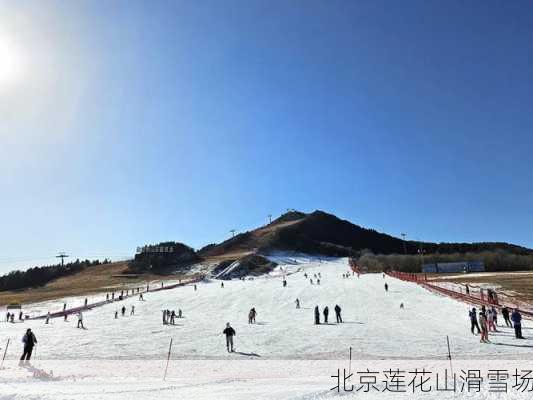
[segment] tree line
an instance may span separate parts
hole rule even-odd
[[[91,261],[87,260],[80,261],[79,259],[73,262],[67,263],[63,265],[60,264],[36,267],[30,268],[24,271],[16,270],[4,275],[0,277],[0,291],[24,289],[25,288],[44,286],[47,283],[58,278],[74,274],[92,266],[110,263],[111,261],[106,258],[102,261],[98,260]]]
[[[387,255],[379,254],[374,254],[368,250],[361,251],[356,258],[358,266],[366,269],[370,272],[379,272],[391,270],[413,273],[422,272],[422,264],[471,261],[483,261],[485,266],[485,271],[514,271],[533,270],[533,254],[517,254],[510,251],[501,250],[444,254],[440,253],[432,253],[421,255],[413,255],[391,254]]]

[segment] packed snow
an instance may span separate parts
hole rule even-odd
[[[144,295],[145,301],[139,301],[137,296],[85,312],[83,321],[86,329],[77,329],[74,315],[65,323],[62,318],[52,319],[48,325],[42,319],[15,323],[0,323],[1,351],[3,355],[7,338],[11,340],[4,371],[0,371],[0,398],[24,399],[93,398],[115,399],[131,393],[141,394],[143,398],[240,398],[319,399],[336,395],[329,388],[334,365],[346,366],[350,346],[354,362],[369,364],[370,360],[404,360],[411,363],[421,360],[445,361],[448,353],[446,336],[450,339],[452,358],[468,360],[532,360],[531,322],[524,321],[525,340],[515,340],[511,328],[499,327],[499,332],[490,334],[491,344],[479,344],[479,337],[471,334],[467,305],[429,292],[416,284],[372,274],[342,278],[349,270],[347,259],[280,258],[274,260],[282,263],[271,274],[251,279],[226,281],[212,280],[197,284],[197,290],[191,285]],[[31,328],[38,340],[32,365],[45,371],[52,369],[60,381],[46,381],[33,377],[35,371],[15,366],[22,349],[21,338],[27,328]],[[25,312],[32,315],[61,310],[64,299],[24,307]],[[236,353],[227,353],[222,331],[229,321],[236,331]],[[176,320],[176,325],[162,325],[163,309],[182,310],[184,318]],[[317,304],[321,310],[329,306],[329,324],[314,325],[313,309]],[[171,337],[173,341],[169,378],[162,383],[160,371],[167,357]],[[105,373],[106,368],[94,366],[106,363],[124,372],[122,376]],[[336,324],[333,308],[340,304],[344,323]],[[258,313],[256,324],[248,324],[248,312],[254,306]],[[134,375],[151,363],[158,366],[142,376]],[[85,297],[67,299],[70,306],[82,305]],[[226,372],[225,377],[212,378],[218,368]],[[295,301],[298,297],[302,307],[296,310]],[[121,317],[120,308],[125,305],[126,315]],[[135,306],[135,315],[130,315],[131,306]],[[96,300],[105,298],[105,294],[92,298]],[[314,276],[320,274],[320,286]],[[115,311],[119,311],[119,319],[114,319]],[[187,373],[178,373],[185,365]],[[294,374],[285,376],[285,368]],[[385,281],[390,291],[383,290]],[[251,375],[242,378],[244,371]]]

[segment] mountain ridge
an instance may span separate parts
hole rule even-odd
[[[471,242],[473,243],[407,241],[373,229],[366,228],[320,210],[308,213],[293,210],[288,212],[266,225],[237,235],[220,243],[207,246],[198,251],[199,257],[210,257],[236,253],[251,252],[267,253],[278,250],[292,251],[333,256],[354,256],[359,252],[367,250],[377,254],[417,254],[421,251],[441,254],[504,250],[514,254],[533,255],[533,250],[525,247],[503,242]]]

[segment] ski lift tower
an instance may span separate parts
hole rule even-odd
[[[69,257],[70,256],[63,252],[61,252],[55,257],[57,258],[61,258],[61,264],[63,268],[64,265],[64,259]]]

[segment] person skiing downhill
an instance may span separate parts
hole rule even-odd
[[[124,305],[121,309],[121,315],[124,316],[125,316],[126,308]]]
[[[319,308],[320,307],[316,306],[314,312],[315,319],[315,323],[316,325],[320,324],[320,315]]]
[[[20,363],[19,363],[21,366],[24,361],[29,362],[29,361],[31,357],[34,345],[37,343],[37,340],[31,329],[28,328],[25,334],[22,339],[22,341],[24,345],[23,349],[23,353],[20,359]]]
[[[135,306],[133,305],[132,304],[131,309],[130,315],[134,315],[135,311]]]
[[[334,309],[335,310],[336,318],[337,323],[342,323],[341,310],[340,306],[337,304]]]
[[[295,302],[296,304],[296,309],[299,309],[300,307],[300,300],[297,298]]]
[[[233,338],[236,334],[235,330],[231,327],[229,321],[226,325],[226,327],[223,331],[223,333],[226,337],[226,341],[227,351],[230,352],[234,352],[234,347]]]
[[[469,311],[469,316],[471,324],[471,333],[474,334],[474,328],[478,329],[477,330],[477,334],[480,334],[481,331],[478,322],[477,317],[477,313],[476,308],[471,308],[473,309]]]
[[[385,282],[384,287],[386,292],[388,292],[388,284],[386,283]]]
[[[329,308],[326,306],[323,311],[324,319],[324,323],[327,324],[328,324],[328,318],[329,312]]]

